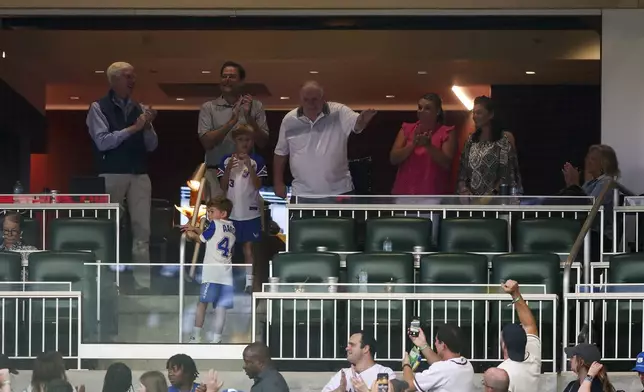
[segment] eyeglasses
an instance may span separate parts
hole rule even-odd
[[[21,233],[19,230],[15,229],[8,230],[4,229],[3,230],[3,235],[6,236],[13,236]]]

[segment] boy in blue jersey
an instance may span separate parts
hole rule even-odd
[[[233,208],[230,218],[236,229],[237,241],[242,245],[246,267],[246,291],[252,291],[252,266],[254,262],[253,251],[253,243],[261,240],[261,209],[259,189],[262,185],[262,179],[267,176],[266,166],[261,156],[252,153],[253,143],[253,128],[243,123],[232,130],[232,135],[236,149],[235,153],[224,156],[219,166],[218,173],[221,188],[233,203]]]
[[[232,269],[232,255],[236,239],[234,225],[228,218],[233,208],[233,203],[224,196],[219,196],[207,202],[207,223],[202,233],[198,227],[187,225],[182,227],[189,239],[207,244],[203,264],[200,298],[197,308],[194,330],[189,343],[201,343],[201,334],[208,303],[212,303],[215,312],[214,331],[212,343],[220,343],[226,317],[226,310],[232,308],[234,296]]]

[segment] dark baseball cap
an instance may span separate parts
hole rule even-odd
[[[581,343],[573,347],[568,347],[564,349],[565,353],[571,359],[574,355],[583,359],[585,363],[590,364],[594,362],[599,362],[601,359],[601,354],[598,348],[594,345],[587,343]]]
[[[16,369],[15,362],[6,355],[4,354],[0,354],[0,369],[8,369],[11,374],[15,374],[15,375],[19,374],[18,370]]]
[[[518,362],[523,362],[526,358],[525,350],[527,341],[527,336],[523,327],[519,324],[506,324],[502,331],[502,338],[508,353],[508,357],[512,360]]]

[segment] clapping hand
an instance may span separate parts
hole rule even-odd
[[[241,106],[243,109],[245,115],[250,115],[251,113],[253,102],[253,98],[250,94],[246,94],[241,97]]]
[[[218,378],[218,374],[214,369],[210,369],[204,383],[201,385],[205,385],[205,388],[206,392],[217,392],[221,389],[223,385],[223,381],[219,380]]]
[[[566,162],[563,167],[562,171],[566,185],[567,186],[575,185],[579,185],[579,181],[580,175],[579,170],[570,163]]]
[[[355,391],[358,392],[370,392],[369,385],[368,387],[358,373],[354,373],[356,372],[352,370],[352,377],[351,381]]]

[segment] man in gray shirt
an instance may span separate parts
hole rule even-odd
[[[240,64],[230,61],[223,64],[220,71],[221,79],[221,96],[202,105],[199,116],[198,132],[200,141],[206,152],[205,160],[207,165],[206,178],[208,185],[208,199],[223,194],[217,176],[217,168],[223,156],[235,152],[235,146],[231,136],[231,131],[239,124],[249,124],[253,130],[253,138],[256,145],[260,147],[265,146],[268,139],[268,130],[265,112],[261,102],[247,94],[243,94],[243,85],[246,75],[244,68]]]
[[[254,384],[251,388],[250,392],[289,392],[289,388],[285,380],[275,367],[272,362],[269,349],[265,344],[258,342],[253,342],[244,349],[243,356],[244,364],[243,368],[249,378],[254,379]]]

